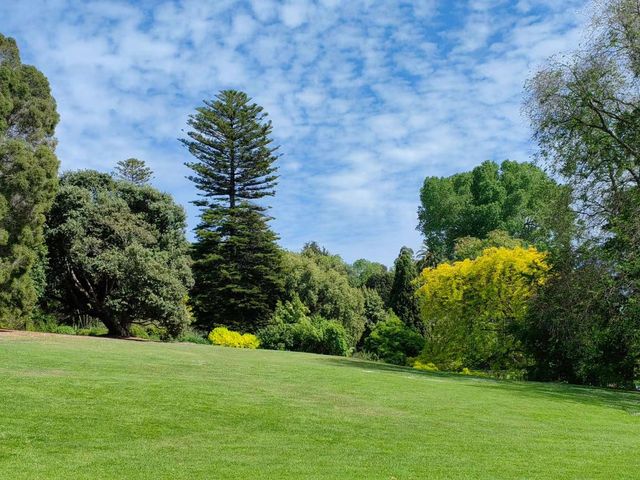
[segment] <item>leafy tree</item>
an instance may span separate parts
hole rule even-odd
[[[377,325],[365,341],[364,349],[382,360],[389,363],[400,365],[406,365],[409,358],[418,356],[424,346],[425,342],[424,338],[413,329],[406,326],[396,315],[391,312],[384,321]]]
[[[375,291],[380,297],[384,303],[385,307],[389,308],[390,302],[391,290],[393,286],[394,276],[394,272],[387,271],[385,272],[372,273],[367,279],[364,285],[365,287]]]
[[[486,248],[497,247],[511,248],[522,247],[526,247],[526,243],[519,239],[511,237],[507,232],[500,230],[495,230],[487,234],[486,238],[482,239],[474,237],[463,237],[456,240],[454,249],[453,260],[474,259],[481,255]]]
[[[343,325],[347,333],[350,347],[355,347],[364,332],[365,326],[364,296],[362,290],[351,286],[346,265],[338,266],[336,257],[325,252],[306,249],[300,254],[288,252],[284,256],[285,300],[292,300],[296,295],[309,311],[311,316],[317,315],[329,320],[334,320]]]
[[[118,161],[114,173],[114,177],[123,180],[131,182],[138,185],[142,185],[148,183],[151,179],[153,175],[151,168],[147,167],[145,161],[134,158],[129,158],[129,159]]]
[[[421,190],[421,206],[419,210],[419,230],[424,234],[426,250],[434,257],[433,265],[445,259],[453,259],[455,243],[458,238],[469,236],[484,239],[491,231],[502,230],[513,236],[545,250],[570,242],[570,236],[559,236],[561,232],[571,233],[560,226],[573,223],[573,216],[568,206],[570,199],[569,191],[566,187],[560,186],[540,169],[532,164],[505,161],[500,165],[490,161],[486,161],[471,171],[446,177],[427,177]]]
[[[580,263],[572,262],[570,248],[558,264],[562,265],[544,298],[557,304],[539,305],[540,309],[559,317],[545,319],[548,325],[562,324],[572,334],[561,337],[563,343],[553,348],[553,356],[562,355],[567,359],[582,358],[583,373],[576,372],[573,367],[546,369],[559,376],[572,375],[581,381],[606,383],[608,377],[628,380],[633,377],[627,360],[638,348],[636,331],[640,330],[640,258],[640,94],[640,13],[637,0],[610,0],[602,3],[596,19],[597,29],[580,51],[548,63],[527,84],[528,96],[526,104],[540,149],[540,159],[552,172],[561,177],[573,188],[575,209],[587,226],[588,240],[580,245]],[[591,349],[611,352],[611,362],[604,362],[612,371],[586,374],[588,363],[581,352]],[[582,331],[584,325],[590,326],[592,336],[602,340],[608,339],[606,344],[589,341],[586,336],[573,333]],[[593,291],[592,297],[575,300],[583,291]],[[550,331],[546,342],[559,341]],[[594,267],[603,278],[592,274]],[[591,365],[592,372],[597,371],[598,365]],[[589,301],[598,302],[589,307]]]
[[[371,261],[364,259],[357,259],[350,267],[350,276],[352,280],[352,285],[360,287],[365,286],[368,280],[375,275],[384,275],[387,271],[387,267],[380,263]]]
[[[169,196],[150,187],[114,180],[110,175],[92,171],[80,171],[64,174],[47,222],[46,240],[49,252],[48,297],[50,305],[68,318],[87,315],[101,320],[112,335],[128,336],[132,325],[156,325],[166,328],[170,336],[176,336],[191,320],[186,304],[187,292],[192,283],[188,245],[184,237],[185,213]]]
[[[226,325],[242,331],[254,331],[266,324],[275,306],[281,290],[281,254],[276,244],[277,237],[270,230],[267,224],[266,207],[256,201],[273,195],[277,180],[275,162],[277,158],[271,139],[272,126],[265,112],[244,93],[232,90],[224,90],[212,101],[206,101],[189,120],[188,138],[180,140],[197,160],[186,164],[195,172],[190,178],[199,190],[201,199],[193,202],[202,209],[201,221],[196,229],[195,258],[194,272],[196,283],[192,293],[194,313],[202,326]]]
[[[413,258],[413,251],[407,247],[403,247],[394,263],[394,279],[390,295],[389,305],[399,318],[409,327],[421,332],[423,327],[419,312],[419,307],[415,294],[416,288],[414,284],[418,274]]]
[[[365,328],[357,347],[362,347],[364,341],[376,326],[387,318],[388,314],[383,301],[375,290],[364,287],[362,291],[364,299],[364,304]]]
[[[423,359],[445,369],[469,368],[499,370],[522,370],[530,364],[516,332],[523,326],[532,299],[546,280],[549,268],[544,255],[532,247],[526,249],[517,247],[512,249],[504,248],[489,248],[474,260],[468,259],[450,264],[444,263],[435,268],[424,270],[420,277],[421,286],[418,291],[427,340]]]
[[[43,256],[43,227],[46,214],[51,205],[57,185],[58,161],[54,152],[55,143],[54,131],[59,119],[46,77],[35,68],[21,63],[19,51],[14,40],[0,35],[0,301],[0,325],[22,326],[29,317],[37,299],[38,290],[42,290],[42,285],[35,284],[38,278],[42,278],[41,270],[33,272],[34,267]]]

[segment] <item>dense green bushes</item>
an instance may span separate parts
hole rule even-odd
[[[347,355],[350,351],[347,334],[343,326],[337,322],[327,320],[317,315],[309,317],[309,310],[296,296],[293,300],[278,304],[271,324],[258,332],[262,347],[267,349],[301,351],[306,352],[333,355]]]
[[[425,343],[424,337],[414,330],[406,326],[395,314],[391,313],[387,319],[377,325],[364,343],[364,349],[368,352],[374,355],[379,359],[389,363],[400,365],[406,365],[409,358],[417,356],[423,348]]]

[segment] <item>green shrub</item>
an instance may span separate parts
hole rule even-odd
[[[368,352],[375,355],[381,360],[390,363],[400,365],[406,365],[409,357],[417,356],[424,347],[425,341],[423,337],[419,333],[405,325],[395,314],[390,313],[387,319],[377,325],[369,336],[365,341],[364,349]]]
[[[213,344],[216,345],[238,348],[244,348],[255,349],[259,347],[260,343],[256,336],[248,333],[242,334],[238,332],[230,330],[224,327],[217,327],[210,332],[208,336],[209,341]]]
[[[198,344],[210,344],[209,340],[201,333],[191,327],[187,327],[176,340],[179,342],[182,342]]]
[[[418,360],[416,360],[413,364],[413,368],[416,369],[424,371],[434,372],[439,371],[438,367],[435,364],[431,363],[427,363],[425,364]],[[464,373],[464,370],[469,370],[465,368],[462,373]]]
[[[56,328],[54,333],[70,335],[74,335],[76,334],[76,330],[74,327],[67,325],[61,325]]]
[[[100,336],[107,335],[109,331],[105,328],[107,327],[103,327],[93,326],[95,327],[83,328],[77,329],[76,334],[82,336]]]
[[[258,332],[262,347],[267,349],[299,351],[313,353],[344,356],[350,352],[348,335],[343,325],[335,321],[327,320],[320,316],[307,317],[308,310],[296,296],[293,301],[278,304],[271,324]]]
[[[149,335],[146,329],[139,325],[135,325],[135,324],[131,326],[130,331],[130,335],[133,337],[144,339],[149,339]]]

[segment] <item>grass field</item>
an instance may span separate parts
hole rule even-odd
[[[548,384],[514,383],[429,373],[340,358],[285,352],[235,350],[202,345],[145,343],[94,338],[0,332],[0,479],[15,479],[444,479],[461,478],[640,479],[640,396],[635,394]]]

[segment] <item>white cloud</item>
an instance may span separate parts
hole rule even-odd
[[[151,3],[116,0],[93,2],[24,0],[20,2],[0,2],[0,32],[17,37],[25,61],[36,65],[49,77],[61,114],[58,152],[64,169],[85,168],[112,169],[116,161],[133,155],[145,159],[156,172],[156,185],[171,192],[188,208],[191,227],[196,224],[197,210],[188,203],[196,193],[186,177],[188,155],[176,140],[194,108],[223,88],[244,89],[271,114],[276,142],[281,145],[281,177],[277,195],[273,200],[274,227],[287,248],[299,248],[305,241],[316,240],[350,260],[363,256],[390,263],[402,244],[417,247],[420,240],[415,229],[419,187],[426,175],[446,175],[471,167],[487,158],[526,160],[532,150],[529,129],[519,112],[523,83],[532,70],[551,54],[577,46],[586,0],[509,2],[498,0],[384,2],[320,0],[215,0],[162,0]]]

